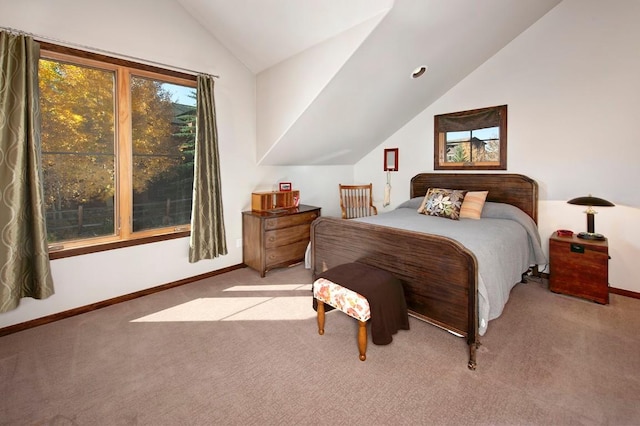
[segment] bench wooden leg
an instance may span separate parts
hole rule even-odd
[[[367,338],[367,321],[358,321],[359,325],[358,330],[358,340],[359,358],[362,362],[366,360]],[[320,335],[324,335],[325,315],[325,307],[324,303],[320,300],[316,299],[317,303],[317,316],[318,332]]]
[[[367,334],[366,321],[358,321],[359,325],[358,336],[358,343],[359,353],[360,353],[359,357],[361,361],[366,361],[367,338]]]
[[[324,304],[321,300],[317,300],[317,317],[318,331],[320,335],[324,335],[325,313]]]

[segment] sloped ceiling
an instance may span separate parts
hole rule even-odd
[[[266,126],[257,125],[258,146],[267,148],[257,153],[257,162],[268,165],[354,164],[395,132],[559,3],[562,0],[398,0],[394,2],[386,0],[178,0],[180,4],[259,77],[286,68],[286,61],[307,61],[305,68],[311,81],[314,72],[327,72],[320,55],[304,55],[305,51],[330,43],[339,43],[341,35],[374,17],[384,15],[349,56],[340,58],[341,66],[331,68],[331,75],[322,76],[323,87],[313,93],[313,99],[293,104],[293,110],[277,109],[281,123],[277,132],[263,130]],[[279,106],[277,92],[287,92],[286,83],[280,80],[278,91],[268,87],[257,92],[258,124],[262,114],[272,114]],[[418,79],[411,79],[412,70],[421,65],[429,66],[427,72]]]

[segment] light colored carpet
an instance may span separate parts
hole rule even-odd
[[[338,311],[328,313],[325,336],[318,336],[315,315],[311,307],[310,272],[301,266],[270,271],[265,278],[247,268],[0,338],[0,425],[218,425],[383,424],[624,425],[640,424],[640,336],[640,300],[614,295],[607,306],[549,292],[544,281],[516,285],[502,316],[491,322],[478,353],[478,370],[468,371],[465,341],[433,326],[411,318],[411,330],[398,332],[389,346],[368,345],[366,362],[359,361],[356,340],[357,322]]]

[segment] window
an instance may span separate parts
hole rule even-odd
[[[47,228],[52,259],[59,250],[71,255],[187,235],[190,227],[196,123],[196,82],[194,77],[120,60],[64,48],[47,49],[43,47],[39,66],[40,100],[42,123],[42,156]]]
[[[434,170],[458,170],[469,169],[476,170],[491,169],[506,170],[507,128],[507,105],[499,106],[434,116]]]

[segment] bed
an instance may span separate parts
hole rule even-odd
[[[537,183],[531,178],[517,174],[447,173],[423,173],[411,178],[410,199],[391,212],[365,218],[346,220],[330,217],[321,217],[311,224],[311,264],[313,276],[340,264],[357,261],[391,272],[402,281],[410,314],[465,338],[469,349],[468,368],[476,369],[476,350],[490,320],[497,318],[506,304],[511,289],[532,266],[546,263],[537,228]],[[417,214],[417,206],[429,188],[463,189],[469,191],[489,191],[480,220],[466,219],[454,220]]]

